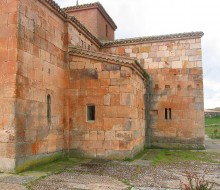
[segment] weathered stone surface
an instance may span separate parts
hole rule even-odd
[[[143,66],[144,64],[144,69],[151,75],[152,79],[151,89],[152,95],[150,99],[151,103],[149,107],[150,111],[149,119],[149,127],[151,128],[152,144],[159,144],[160,147],[163,147],[163,142],[172,141],[173,145],[169,144],[166,148],[170,146],[176,145],[175,147],[183,148],[180,143],[185,142],[185,147],[192,148],[203,147],[203,140],[195,142],[189,140],[192,139],[204,139],[204,114],[199,114],[203,109],[203,96],[202,92],[203,90],[202,79],[201,42],[200,38],[196,38],[194,39],[159,42],[142,44],[143,43],[129,44],[123,44],[127,55],[131,57],[136,57]],[[132,92],[132,87],[129,91],[129,87],[124,86],[120,88],[120,92],[127,92],[122,94],[120,98],[120,105],[130,105],[132,97],[127,93]],[[165,120],[165,109],[171,109],[171,120]],[[107,47],[104,51],[110,52],[114,49]],[[119,43],[115,48],[114,53],[117,53],[117,48],[121,48]]]
[[[7,158],[0,158],[1,167],[0,171],[3,172],[3,171],[6,172],[14,172],[15,166],[16,166],[15,163],[15,159],[11,159],[6,157]]]
[[[23,170],[32,165],[24,166],[33,158],[44,156],[49,158],[49,155],[57,152],[77,149],[83,156],[98,157],[124,158],[128,156],[132,157],[143,148],[145,139],[145,127],[150,128],[151,143],[182,143],[201,146],[204,138],[203,122],[203,85],[202,78],[201,33],[181,34],[172,38],[168,37],[160,38],[153,38],[144,41],[132,40],[125,43],[119,40],[109,46],[95,38],[86,28],[73,17],[70,19],[64,11],[51,1],[21,0],[3,0],[0,5],[1,28],[0,35],[0,159],[0,171],[12,171],[20,166]],[[114,24],[108,16],[97,25],[103,28],[102,32],[111,25],[108,23]],[[113,33],[105,39],[114,39]],[[150,76],[151,84],[148,80],[147,72]],[[150,94],[149,99],[143,99]],[[92,105],[96,108],[89,109]],[[93,22],[92,26],[96,26]],[[165,119],[165,111],[167,115]]]

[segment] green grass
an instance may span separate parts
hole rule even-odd
[[[81,161],[80,158],[63,158],[47,164],[43,164],[32,168],[28,170],[27,169],[27,173],[29,171],[36,171],[50,173],[57,173],[62,171],[67,168],[79,163]]]
[[[219,125],[213,126],[206,126],[205,129],[206,134],[211,138],[216,139],[220,139],[220,121],[220,116],[216,116],[216,117],[209,118],[205,118],[205,125],[208,125],[219,124]]]
[[[215,139],[220,139],[220,126],[212,126],[210,127],[205,127],[205,132],[210,138]]]
[[[135,160],[141,159],[145,154],[147,149],[145,149],[143,150],[136,155],[132,158],[127,158],[127,157],[122,160],[124,161],[131,162]]]
[[[145,155],[142,158],[142,159],[147,160],[152,160],[152,164],[155,166],[159,164],[170,164],[183,163],[189,161],[198,161],[216,163],[215,158],[212,158],[209,153],[205,152],[198,151],[182,150],[167,150],[161,149],[163,150],[157,149],[150,149],[148,150],[147,150]],[[217,157],[220,156],[220,154],[218,154]]]
[[[220,123],[220,116],[216,116],[216,117],[209,118],[205,118],[205,125],[218,124]]]
[[[79,164],[82,160],[79,158],[62,158],[64,159],[59,159],[50,163],[39,165],[35,167],[29,169],[21,173],[18,174],[20,175],[24,175],[24,176],[29,174],[30,173],[33,175],[38,175],[38,171],[40,173],[38,178],[30,182],[22,184],[29,190],[32,190],[32,185],[38,181],[39,181],[53,174],[60,173],[64,171],[65,171],[66,168],[70,168],[77,164]]]

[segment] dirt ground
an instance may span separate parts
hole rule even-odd
[[[52,175],[42,180],[35,182],[32,186],[33,190],[57,189],[61,189],[65,190],[70,189],[81,189],[114,190],[133,189],[131,190],[163,189],[180,189],[180,181],[186,182],[185,170],[193,173],[197,173],[201,175],[206,173],[206,179],[215,183],[215,189],[220,189],[220,164],[208,163],[204,163],[188,162],[183,164],[175,165],[169,165],[163,164],[156,166],[152,166],[151,162],[144,160],[138,160],[131,162],[120,161],[98,160],[91,160],[80,164],[67,169],[63,172],[58,174]]]
[[[209,147],[208,150],[199,152],[195,151],[187,152],[172,152],[160,150],[148,150],[139,157],[134,160],[121,161],[89,159],[80,160],[77,164],[69,165],[63,169],[51,172],[46,170],[33,170],[18,174],[0,174],[0,186],[2,190],[25,190],[29,189],[38,190],[70,190],[74,189],[81,190],[143,190],[171,190],[180,189],[180,183],[188,183],[186,176],[186,172],[197,175],[201,180],[203,175],[205,175],[205,180],[214,184],[214,190],[220,190],[220,143],[216,141],[215,142],[207,141]],[[181,155],[181,158],[177,157]]]

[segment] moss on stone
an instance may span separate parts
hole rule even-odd
[[[189,144],[173,143],[152,143],[151,147],[149,148],[158,149],[163,149],[178,150],[203,150],[205,149],[204,144]]]
[[[20,165],[16,166],[15,172],[18,173],[19,173],[26,170],[36,166],[52,162],[59,159],[64,157],[64,153],[62,152],[58,152],[60,153],[55,153],[48,156],[43,155],[43,156],[31,159],[27,161],[25,161]]]

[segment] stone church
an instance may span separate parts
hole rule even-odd
[[[62,9],[52,0],[0,0],[0,78],[0,171],[9,172],[21,171],[36,164],[48,162],[63,156],[78,156],[100,158],[122,159],[132,157],[146,147],[189,149],[197,149],[204,148],[203,78],[202,73],[202,61],[201,42],[202,32],[195,32],[114,40],[114,33],[117,28],[115,23],[99,2],[69,7]]]

